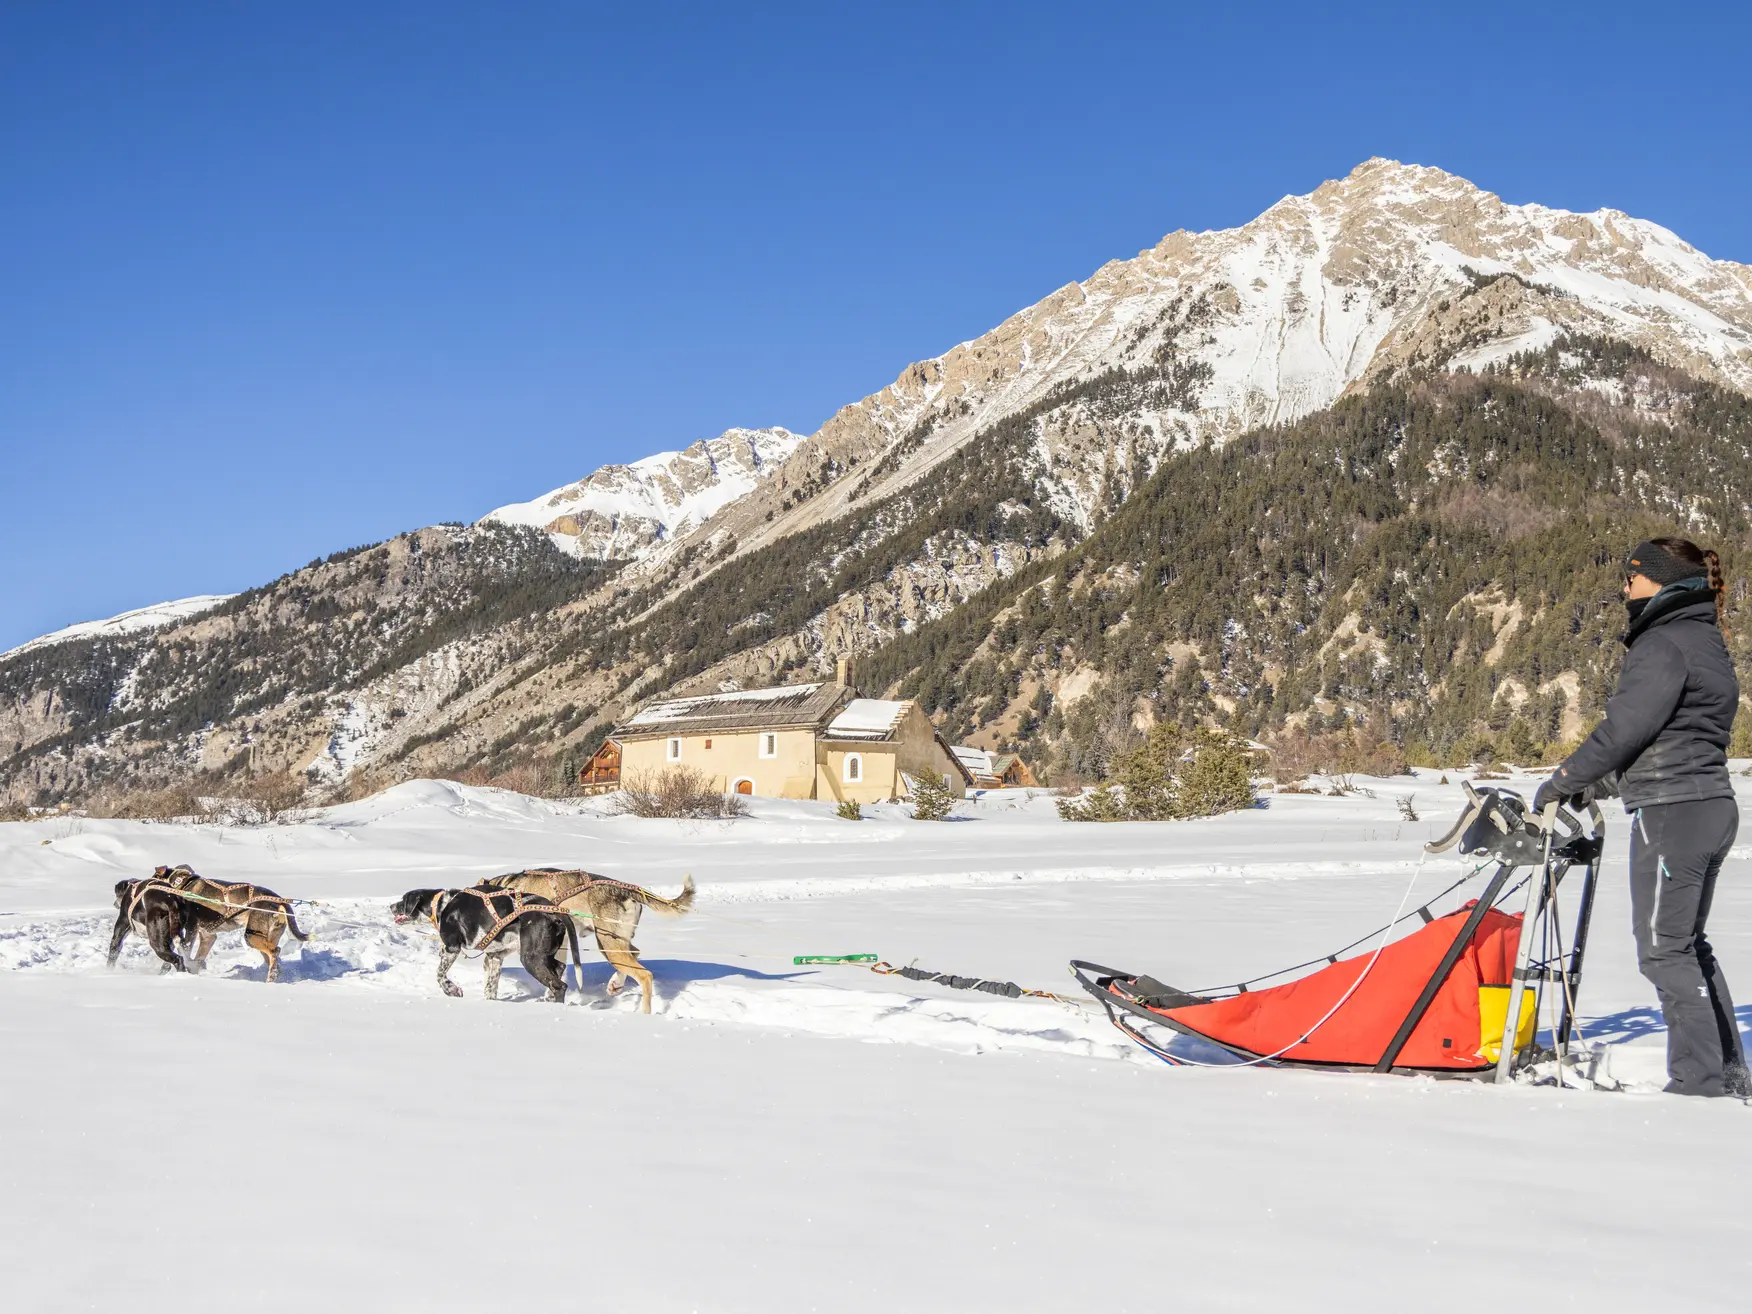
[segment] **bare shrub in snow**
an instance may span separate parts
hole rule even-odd
[[[1383,777],[1404,774],[1409,770],[1403,751],[1390,741],[1354,727],[1346,730],[1313,733],[1299,727],[1286,729],[1273,738],[1269,772],[1280,789],[1287,791],[1315,775],[1327,776],[1330,786],[1340,794],[1354,791],[1356,774]]]
[[[222,796],[204,800],[208,815],[229,825],[252,826],[283,824],[300,820],[310,792],[310,782],[304,775],[288,772],[273,772],[248,779]]]
[[[333,801],[343,803],[356,802],[373,796],[390,787],[397,782],[370,769],[360,769],[350,774],[333,797]]]
[[[243,792],[244,798],[256,806],[266,824],[276,824],[294,819],[293,814],[303,809],[308,800],[310,781],[300,773],[284,772],[260,776],[251,781]]]
[[[141,789],[102,794],[93,800],[90,809],[91,816],[109,819],[160,821],[184,820],[205,821],[212,817],[213,811],[209,803],[198,795],[192,785],[187,783],[156,789]]]
[[[576,776],[564,759],[551,758],[526,761],[513,766],[487,780],[488,785],[535,797],[553,799],[575,796],[580,792]]]
[[[679,764],[654,773],[634,771],[623,778],[622,788],[610,797],[609,808],[616,814],[652,818],[731,819],[748,815],[747,805],[740,795],[722,793],[712,788],[708,776],[694,768]]]
[[[482,787],[488,786],[492,781],[484,767],[475,766],[458,771],[448,773],[435,777],[464,785]]]

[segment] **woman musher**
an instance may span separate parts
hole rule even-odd
[[[1667,1027],[1668,1093],[1702,1096],[1752,1093],[1729,987],[1704,934],[1717,877],[1738,831],[1738,810],[1726,766],[1726,754],[1740,689],[1721,629],[1724,584],[1717,554],[1678,537],[1641,542],[1626,559],[1624,596],[1629,615],[1620,680],[1599,725],[1534,796],[1536,810],[1561,797],[1583,802],[1618,795],[1632,817],[1630,858],[1633,924],[1641,973],[1656,987]]]

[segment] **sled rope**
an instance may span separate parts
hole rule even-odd
[[[1209,1063],[1181,1056],[1171,1056],[1163,1049],[1151,1044],[1130,1028],[1122,1026],[1110,1010],[1109,1017],[1117,1028],[1155,1056],[1172,1066],[1192,1066],[1218,1068],[1255,1066],[1273,1061],[1307,1041],[1344,1007],[1368,976],[1386,947],[1393,929],[1403,917],[1405,908],[1422,870],[1424,858],[1420,857],[1393,918],[1381,931],[1381,938],[1364,968],[1340,998],[1306,1031],[1294,1041],[1272,1053],[1233,1064]]]
[[[1228,985],[1198,988],[1188,993],[1203,995],[1216,994],[1226,990],[1243,993],[1251,986],[1321,964],[1335,965],[1343,955],[1414,916],[1420,917],[1426,924],[1435,919],[1430,909],[1448,895],[1477,876],[1492,861],[1488,859],[1410,912],[1397,915],[1394,920],[1329,953],[1299,964]],[[1413,875],[1414,885],[1424,860],[1420,858]]]
[[[200,876],[187,863],[159,874],[155,872],[153,879],[161,881],[187,898],[221,908],[252,911],[273,911],[252,907],[257,901],[289,906],[294,901],[264,890],[248,882],[223,882]],[[179,881],[199,880],[211,887],[222,891],[227,898],[223,901],[219,901],[187,891]],[[240,905],[229,902],[230,895],[239,890],[255,891]]]
[[[219,910],[227,915],[227,919],[246,913],[259,912],[285,917],[288,923],[297,931],[291,904],[310,901],[289,899],[262,891],[246,882],[228,884],[199,878],[229,894],[239,889],[256,889],[256,893],[240,904],[196,893],[180,886],[167,877],[155,876],[138,881],[127,911],[130,921],[141,898],[152,889],[162,890],[178,898]],[[170,876],[185,872],[192,877],[194,873],[186,868],[177,868]]]
[[[231,913],[262,912],[290,917],[292,900],[275,896],[261,895],[252,897],[248,903],[240,904],[215,899],[168,885],[160,885],[165,889],[186,900]],[[271,906],[257,906],[264,903]]]

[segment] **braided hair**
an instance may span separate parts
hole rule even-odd
[[[1718,554],[1712,549],[1704,549],[1687,539],[1675,537],[1666,537],[1647,540],[1670,556],[1698,568],[1707,575],[1708,585],[1715,597],[1718,626],[1726,633],[1725,619],[1726,597],[1725,579]]]

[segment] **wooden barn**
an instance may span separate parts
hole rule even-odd
[[[597,794],[609,792],[619,788],[621,775],[621,745],[611,737],[603,743],[579,771],[578,779],[581,790],[586,794]]]

